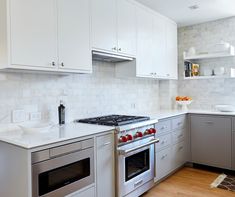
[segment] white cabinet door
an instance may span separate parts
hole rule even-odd
[[[111,51],[117,52],[117,34],[116,9],[116,0],[92,0],[92,46],[93,48],[102,50]]]
[[[108,135],[97,137],[97,167],[96,171],[97,179],[97,197],[114,197],[115,193],[114,178],[114,153],[113,136],[112,134],[108,134]]]
[[[182,142],[181,142],[172,146],[172,163],[171,161],[172,167],[172,171],[180,167],[187,162],[187,157],[186,146],[187,148],[185,141],[184,141]]]
[[[71,69],[85,71],[92,71],[92,60],[90,46],[90,0],[58,0],[58,39],[59,65],[61,69]]]
[[[153,51],[152,49],[153,57],[153,62],[154,70],[157,74],[157,77],[162,78],[166,78],[168,74],[169,73],[167,73],[169,69],[167,68],[166,59],[168,58],[166,52],[166,23],[164,18],[158,15],[155,15],[153,19]]]
[[[177,40],[177,25],[174,23],[170,21],[167,21],[166,36],[167,36],[166,41],[167,45],[167,49],[166,53],[167,55],[166,59],[166,63],[168,70],[167,75],[169,75],[169,78],[173,79],[177,79],[178,77],[178,57]]]
[[[56,20],[57,22],[56,4],[55,0],[10,0],[10,28],[11,36],[10,40],[11,56],[11,64],[16,65],[39,67],[56,67],[57,61],[57,33]]]
[[[136,53],[136,18],[135,7],[133,4],[126,0],[117,0],[117,20],[118,26],[117,24],[118,35],[118,53],[122,53],[135,57]]]
[[[136,70],[137,76],[142,77],[153,77],[152,72],[153,74],[153,59],[152,55],[153,35],[153,18],[151,13],[144,9],[139,7],[136,8],[137,22],[137,49]]]

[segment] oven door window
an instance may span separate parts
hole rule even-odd
[[[147,150],[145,150],[130,156],[125,158],[125,180],[126,182],[143,173],[144,172],[149,170],[150,168],[150,159],[149,154],[150,152],[148,148]]]
[[[41,175],[40,173],[38,179],[39,189],[39,196],[41,196],[60,188],[80,180],[86,177],[90,176],[90,158],[88,158],[68,165],[49,171],[45,172],[44,171]]]

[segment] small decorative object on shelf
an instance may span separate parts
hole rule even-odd
[[[187,111],[188,109],[188,105],[190,105],[193,101],[191,97],[185,96],[177,96],[176,99],[176,103],[181,106],[181,108],[183,111]]]

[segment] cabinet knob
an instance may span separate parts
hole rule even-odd
[[[55,66],[55,62],[52,62],[52,66]]]
[[[117,47],[113,47],[112,50],[116,51],[117,49]]]
[[[121,47],[120,49],[119,47],[119,51],[122,51]]]
[[[64,63],[62,61],[61,66],[64,67]]]

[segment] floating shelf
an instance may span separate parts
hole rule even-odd
[[[215,58],[230,57],[231,57],[235,56],[235,50],[233,46],[229,46],[231,47],[226,51],[219,52],[215,53],[202,54],[191,56],[184,56],[184,60],[186,61],[189,60],[187,61],[194,60],[209,59]]]
[[[184,80],[192,80],[207,79],[220,79],[231,78],[235,78],[235,76],[223,75],[221,76],[200,76],[188,77],[184,77]]]

